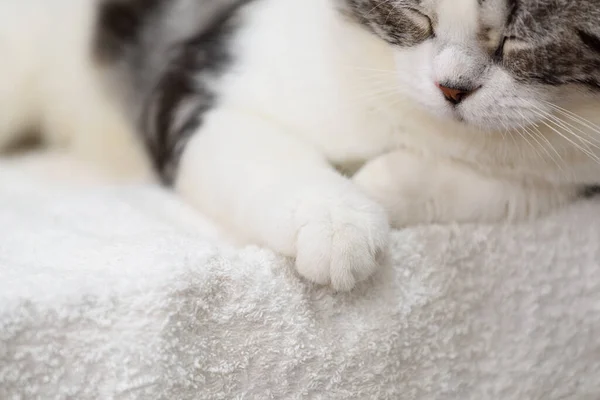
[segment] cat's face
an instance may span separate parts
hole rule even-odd
[[[562,113],[562,120],[566,120],[570,112],[583,104],[600,108],[600,1],[596,0],[349,0],[361,22],[394,47],[399,90],[430,112],[443,118],[449,118],[488,130],[502,130],[530,125],[553,118],[550,114]],[[555,128],[559,128],[561,122],[555,121]]]

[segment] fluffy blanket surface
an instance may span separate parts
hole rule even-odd
[[[393,233],[392,263],[348,295],[307,284],[295,274],[291,261],[255,247],[235,248],[224,243],[206,221],[176,198],[153,186],[83,187],[50,186],[5,166],[0,166],[0,399],[398,399],[599,400],[600,392],[600,202],[582,202],[535,223],[516,226],[427,226]]]

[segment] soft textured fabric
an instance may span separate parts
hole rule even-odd
[[[330,289],[311,286],[296,276],[291,261],[255,247],[237,249],[224,243],[207,222],[173,196],[154,187],[50,186],[4,167],[0,168],[0,399],[405,399],[598,400],[600,389],[600,204],[594,201],[582,202],[540,221],[519,226],[430,226],[394,232],[390,264],[350,294],[334,294]]]

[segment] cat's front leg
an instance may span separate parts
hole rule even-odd
[[[537,217],[573,200],[577,197],[578,191],[575,186],[568,185],[562,186],[541,182],[511,179],[480,172],[465,165],[445,160],[423,157],[404,150],[400,150],[375,158],[367,164],[352,178],[362,190],[386,209],[392,226],[397,228],[422,223],[477,222],[522,221]]]
[[[313,282],[330,285],[336,290],[349,290],[358,282],[371,275],[384,258],[389,237],[389,226],[386,214],[382,207],[362,193],[352,182],[335,172],[321,155],[286,129],[274,122],[255,115],[218,110],[208,114],[203,126],[189,141],[181,159],[176,188],[186,199],[234,233],[250,242],[265,245],[285,255],[295,258],[299,273]]]

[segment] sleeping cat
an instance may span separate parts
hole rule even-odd
[[[346,291],[373,273],[385,255],[390,227],[425,222],[519,220],[539,215],[575,199],[586,187],[600,182],[600,3],[592,0],[52,0],[3,0],[0,4],[0,146],[5,147],[30,130],[40,131],[46,144],[62,148],[91,163],[101,163],[123,177],[147,174],[150,169],[194,206],[245,239],[295,258],[299,273],[312,281]]]

